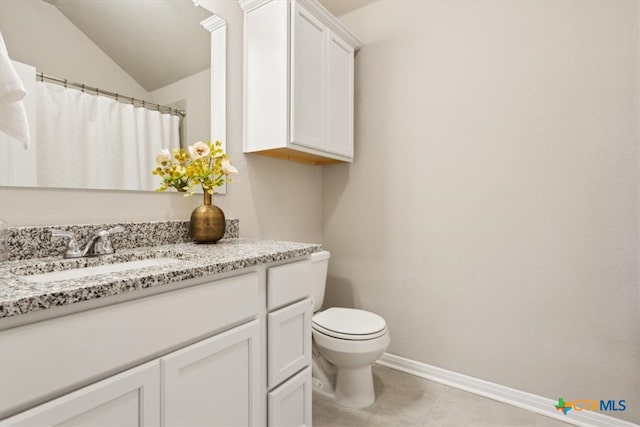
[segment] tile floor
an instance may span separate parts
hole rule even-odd
[[[356,426],[376,427],[380,426],[399,427],[407,426],[466,427],[565,427],[569,424],[457,389],[382,366],[374,365],[374,383],[377,399],[373,405],[364,409],[353,409],[342,407],[324,396],[314,393],[313,398],[313,427]]]

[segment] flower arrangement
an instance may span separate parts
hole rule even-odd
[[[216,187],[223,185],[225,181],[232,182],[228,175],[236,175],[239,171],[233,166],[222,148],[222,143],[218,140],[214,143],[200,141],[188,147],[188,152],[181,148],[171,150],[163,149],[156,156],[155,160],[160,165],[151,173],[162,178],[162,183],[155,191],[165,191],[170,188],[174,188],[180,192],[185,192],[185,196],[190,196],[194,194],[197,187],[201,186],[206,193],[213,194]]]

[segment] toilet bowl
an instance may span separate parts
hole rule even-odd
[[[312,328],[314,351],[314,360],[313,367],[314,385],[323,388],[323,392],[334,397],[337,403],[348,407],[361,408],[371,405],[375,400],[375,396],[371,366],[385,351],[390,341],[390,337],[385,321],[381,316],[364,310],[336,307],[316,312],[321,307],[324,296],[328,263],[330,256],[329,252],[324,251],[312,255],[313,296],[315,313],[312,319]]]

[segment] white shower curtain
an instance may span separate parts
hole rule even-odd
[[[38,185],[48,187],[141,190],[153,190],[159,186],[159,178],[150,174],[155,167],[155,155],[163,148],[179,148],[179,117],[123,103],[107,97],[94,95],[82,91],[44,82],[37,82],[38,89],[37,116],[37,147]]]

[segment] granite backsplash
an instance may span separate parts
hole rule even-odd
[[[84,225],[62,225],[17,227],[9,228],[8,241],[8,260],[12,261],[61,255],[65,251],[68,238],[52,238],[51,230],[55,229],[69,231],[75,235],[78,242],[81,246],[95,231],[102,229],[108,229],[118,226],[124,227],[124,232],[114,234],[111,239],[115,249],[129,249],[170,244],[192,242],[189,230],[189,221],[159,221],[152,222],[116,223]],[[223,239],[239,238],[239,219],[226,219],[226,229]]]

